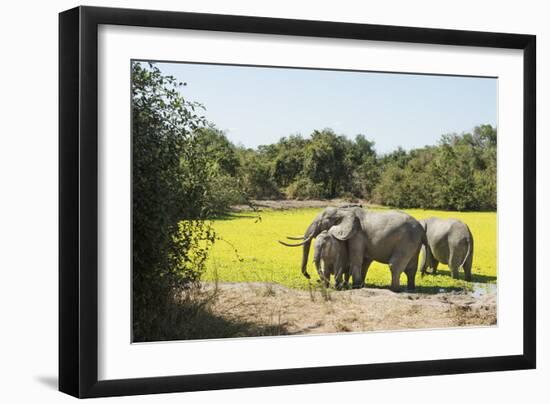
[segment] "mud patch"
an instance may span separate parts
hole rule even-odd
[[[266,335],[265,330],[270,330],[271,335],[293,335],[326,333],[458,327],[467,326],[489,326],[496,325],[496,291],[490,290],[481,295],[471,292],[453,292],[434,294],[408,293],[395,293],[385,289],[366,289],[341,291],[313,289],[308,291],[291,289],[273,283],[220,283],[217,287],[217,298],[211,308],[214,314],[236,322],[256,324],[260,327],[252,327],[239,336],[258,336],[254,330],[263,330],[262,335]],[[214,288],[212,283],[205,288]]]
[[[331,199],[327,200],[251,200],[252,204],[257,208],[280,210],[293,209],[314,208],[318,208],[322,209],[329,206],[337,207],[352,204],[362,205],[364,207],[379,207],[379,205],[370,204],[368,201],[362,200],[358,200],[351,201],[344,199]],[[252,207],[248,205],[235,205],[230,208],[235,211],[248,211],[252,210]]]

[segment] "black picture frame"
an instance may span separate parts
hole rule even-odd
[[[510,370],[536,368],[536,211],[536,36],[528,35],[403,27],[318,21],[143,10],[87,7],[77,7],[59,14],[59,355],[59,390],[79,398],[300,384]],[[356,365],[173,376],[99,381],[98,376],[98,107],[98,28],[100,24],[317,37],[448,45],[519,49],[523,51],[524,66],[523,89],[523,181],[523,224],[523,351],[521,355]]]

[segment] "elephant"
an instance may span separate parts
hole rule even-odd
[[[424,247],[420,266],[422,275],[427,274],[427,268],[431,268],[434,275],[437,271],[438,263],[448,264],[453,278],[458,278],[459,268],[463,268],[466,281],[472,281],[472,265],[474,249],[474,241],[471,231],[465,223],[456,219],[444,219],[433,217],[425,219],[419,221],[425,230],[428,244]]]
[[[353,288],[359,288],[363,286],[370,265],[373,260],[389,265],[392,278],[390,289],[398,292],[400,288],[400,276],[404,271],[407,276],[407,287],[410,291],[415,289],[415,278],[418,267],[418,259],[420,248],[426,241],[425,233],[419,222],[411,216],[401,211],[373,211],[357,207],[347,208],[340,208],[328,207],[318,214],[306,230],[302,238],[290,237],[288,239],[302,239],[300,243],[294,244],[278,241],[282,244],[291,247],[303,246],[303,250],[301,270],[304,276],[308,279],[307,264],[311,240],[325,230],[339,240],[347,241],[351,275],[353,283]]]
[[[342,285],[342,276],[345,275],[345,284],[347,285],[349,281],[349,273],[348,248],[345,241],[340,241],[325,230],[320,233],[315,239],[314,246],[314,262],[318,273],[326,288],[330,285],[330,275],[334,275],[336,289],[341,289]]]

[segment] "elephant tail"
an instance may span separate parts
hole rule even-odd
[[[471,269],[472,262],[473,258],[473,238],[470,232],[470,236],[468,239],[467,245],[468,247],[467,252],[461,266],[466,272],[466,269]],[[466,268],[468,266],[471,268]]]

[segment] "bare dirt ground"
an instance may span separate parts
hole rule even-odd
[[[216,302],[211,307],[212,313],[234,323],[250,325],[240,328],[236,336],[316,334],[321,333],[454,327],[467,326],[487,326],[496,325],[496,293],[492,292],[479,296],[469,292],[454,292],[434,294],[394,293],[386,289],[368,289],[337,291],[330,289],[294,290],[277,284],[261,283],[219,283]],[[212,289],[213,284],[206,287]]]
[[[373,207],[378,205],[371,204],[366,201],[358,200],[352,202],[342,199],[332,199],[328,200],[252,200],[253,205],[259,208],[264,208],[280,210],[304,208],[324,208],[328,206],[340,206],[350,204],[357,204],[366,207],[368,206]],[[237,205],[230,207],[236,211],[247,211],[252,210],[251,206],[245,205]]]

